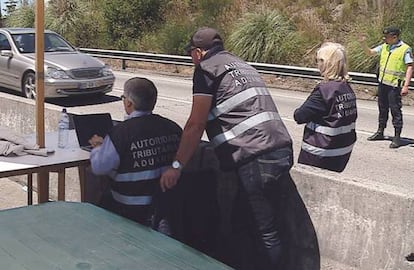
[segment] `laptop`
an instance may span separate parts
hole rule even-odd
[[[78,141],[81,149],[88,151],[91,151],[93,147],[89,144],[88,140],[94,136],[95,134],[104,138],[109,132],[113,126],[113,122],[110,113],[100,113],[98,114],[91,114],[77,115],[73,115],[73,121]]]

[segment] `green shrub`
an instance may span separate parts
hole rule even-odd
[[[145,32],[155,30],[163,21],[162,12],[167,0],[105,0],[104,3],[103,10],[108,34],[115,44],[116,48],[124,50],[130,48],[132,41],[140,38]]]
[[[189,39],[189,34],[192,30],[192,27],[188,25],[175,22],[173,23],[169,23],[165,25],[157,31],[153,32],[147,32],[138,40],[135,48],[137,51],[141,51],[155,53],[171,54],[180,55],[184,55],[184,48],[187,43]]]
[[[413,13],[414,7],[414,1],[412,0],[404,0],[402,4],[402,8],[403,12],[400,20],[401,30],[402,31],[401,38],[408,44],[412,47],[414,46],[414,12]]]
[[[192,25],[184,22],[180,23],[177,22],[168,24],[162,29],[160,37],[161,43],[161,48],[165,53],[170,54],[175,54],[182,55],[185,53],[184,50],[185,45],[189,42],[190,36],[194,30]]]
[[[228,49],[248,61],[275,63],[286,63],[290,61],[289,56],[291,51],[296,49],[295,45],[298,40],[293,27],[286,18],[276,11],[262,9],[255,13],[248,13],[241,18],[234,28],[235,29],[230,35],[226,43]]]

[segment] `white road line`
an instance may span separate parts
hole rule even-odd
[[[185,100],[174,98],[169,97],[165,96],[162,96],[158,95],[159,100],[160,99],[172,101],[181,102],[187,104],[192,104],[192,101]]]
[[[185,100],[177,98],[170,97],[161,95],[158,95],[158,99],[173,101],[177,102],[181,102],[187,104],[192,104],[192,101]],[[113,91],[119,93],[117,92],[122,93],[123,91],[123,90],[119,88],[114,88]]]

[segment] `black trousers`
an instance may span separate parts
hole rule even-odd
[[[395,129],[402,129],[403,123],[402,112],[401,107],[402,109],[401,88],[399,87],[395,87],[387,85],[380,83],[378,87],[378,97],[379,119],[378,117],[379,123],[379,128],[384,129],[386,128],[389,114],[389,111],[391,111],[392,119],[392,123]]]
[[[234,267],[239,270],[250,270],[254,269],[261,270],[273,270],[282,269],[283,260],[282,255],[284,247],[283,236],[284,232],[281,231],[283,202],[283,198],[285,194],[285,182],[291,179],[289,171],[293,164],[293,153],[290,147],[260,155],[260,156],[237,169],[239,184],[239,188],[234,207],[232,225],[235,233],[239,242],[235,243],[235,247],[239,260]]]

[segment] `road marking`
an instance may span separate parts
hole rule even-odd
[[[191,106],[192,102],[193,101],[184,100],[176,98],[166,97],[168,96],[163,96],[159,95],[158,98],[165,100],[180,102],[187,104],[190,104]]]
[[[191,106],[192,102],[192,101],[176,98],[160,95],[158,95],[158,97],[159,99],[172,101],[185,103],[186,104],[190,104]],[[120,88],[114,88],[113,91],[118,93],[119,91],[119,97],[123,92],[124,91]]]

